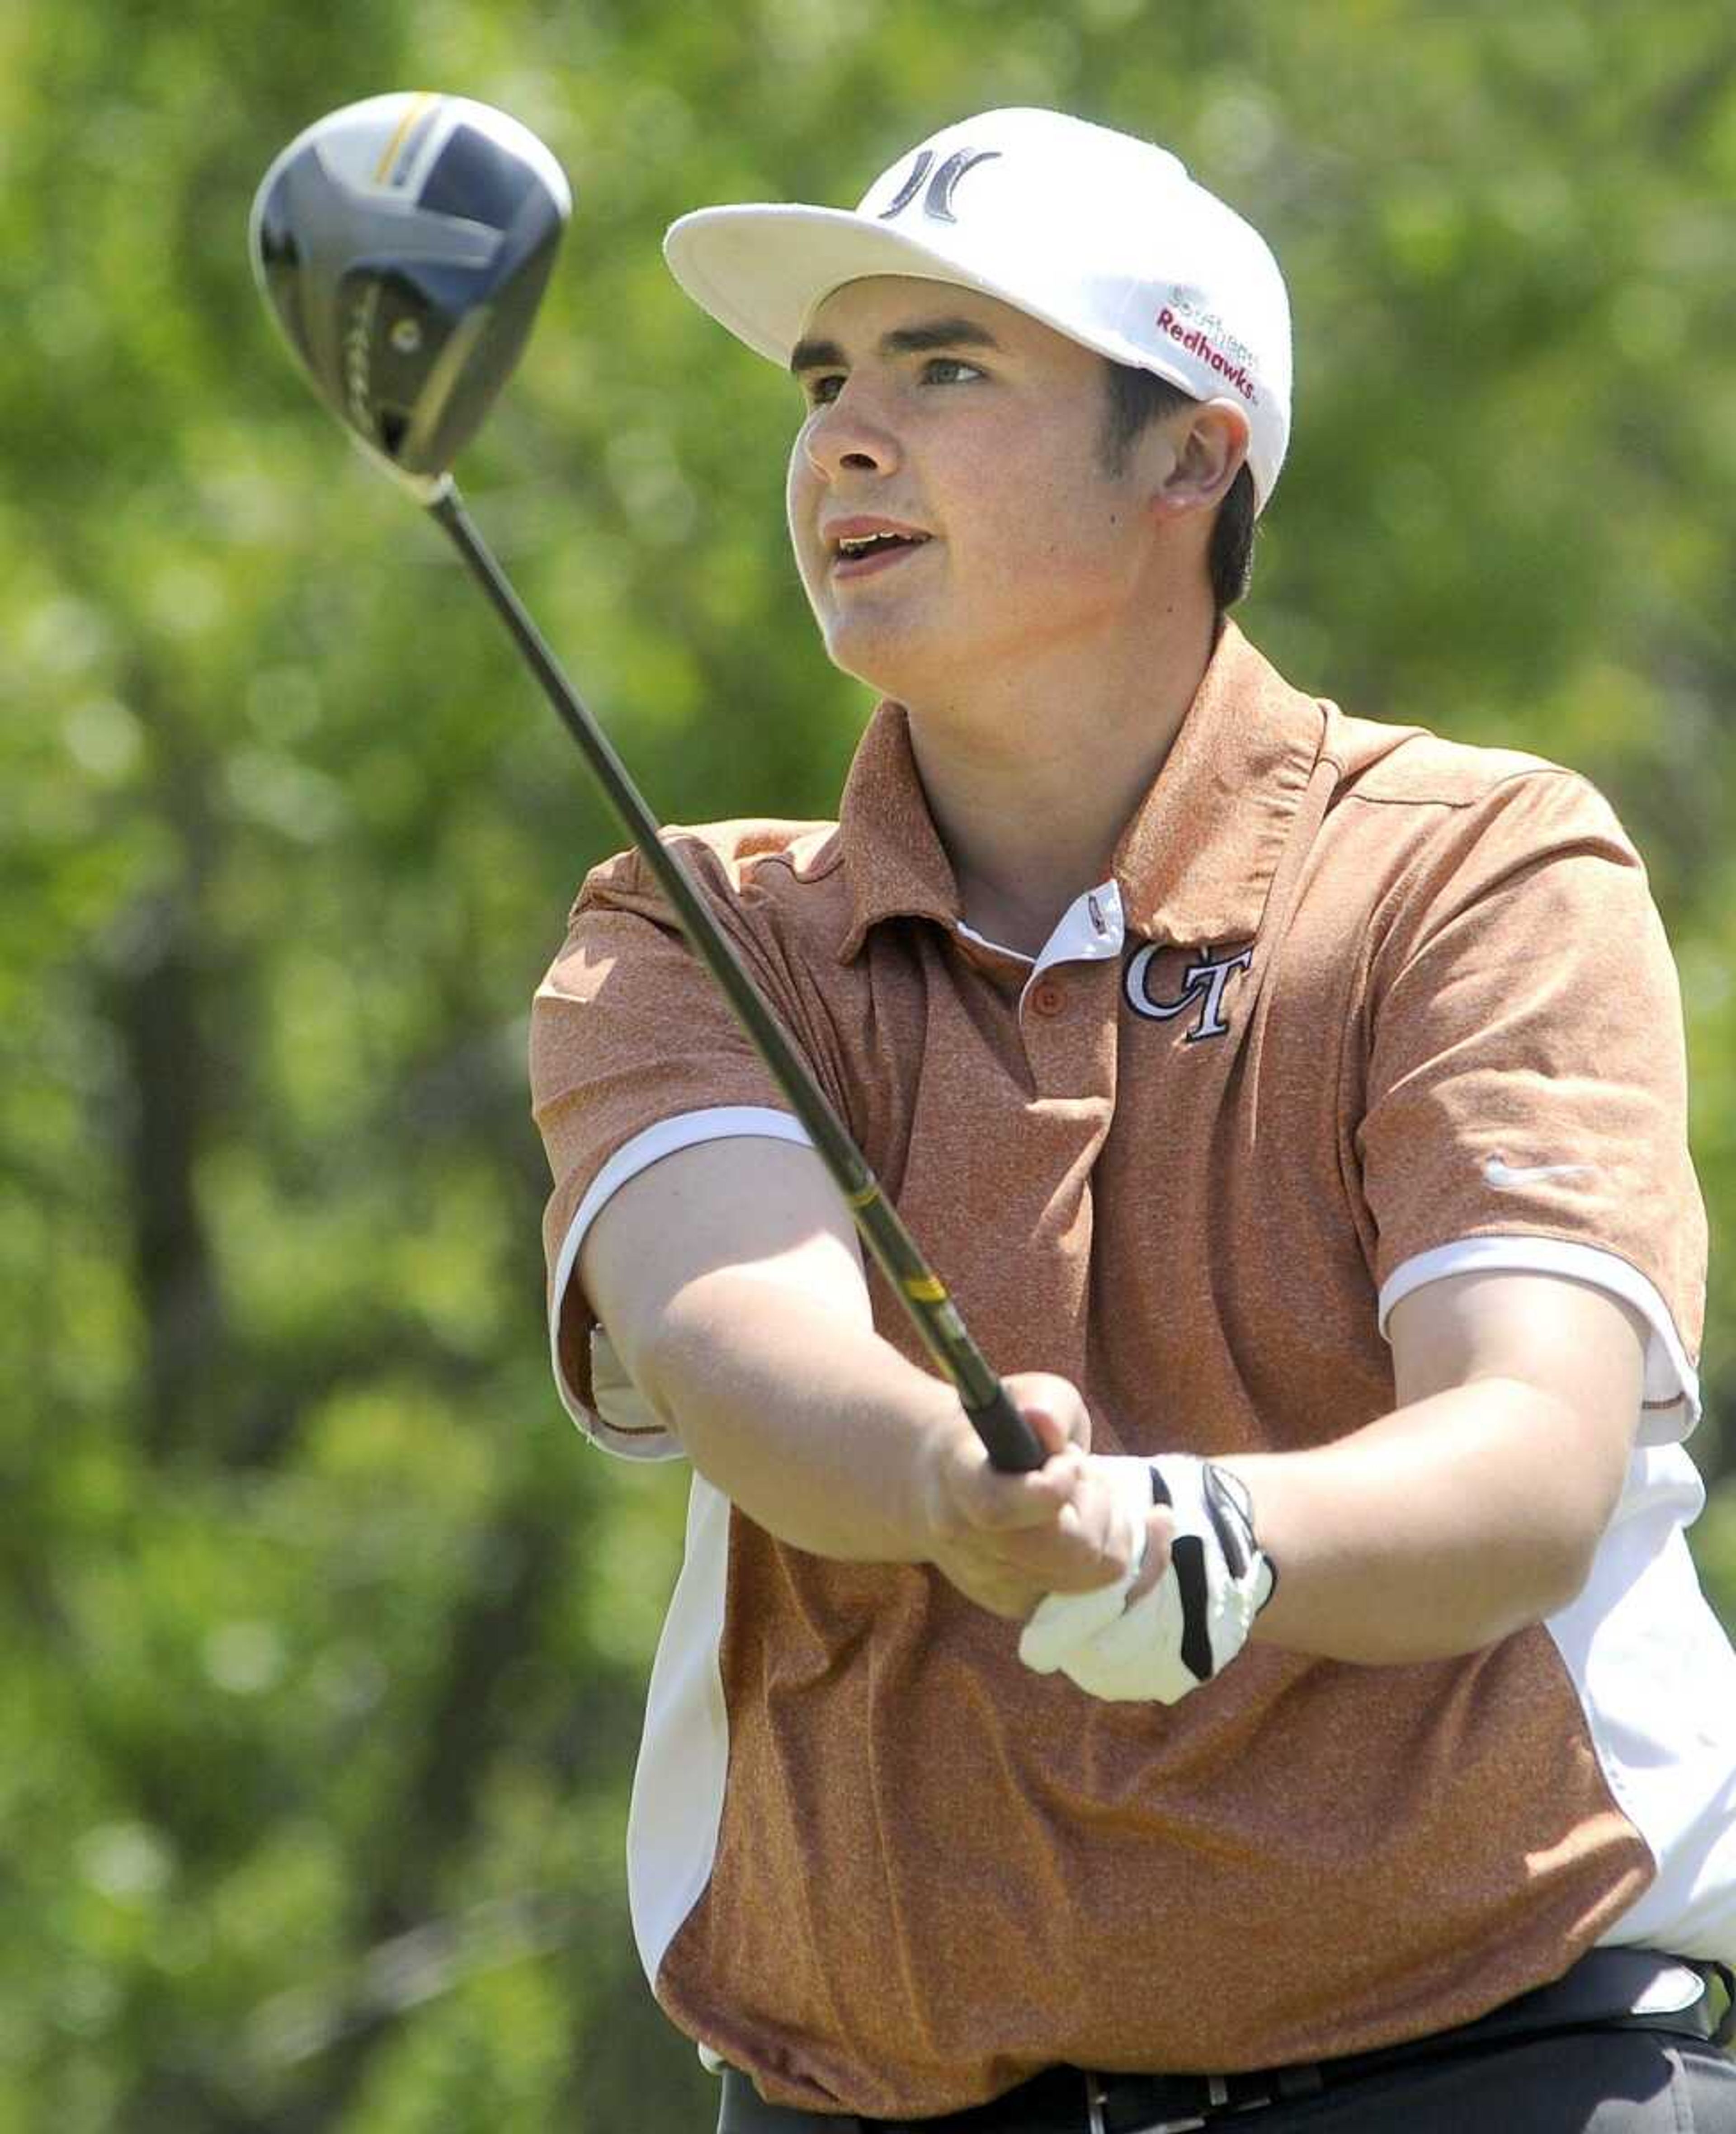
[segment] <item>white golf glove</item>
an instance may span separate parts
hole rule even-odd
[[[1258,1544],[1249,1494],[1240,1480],[1223,1468],[1188,1456],[1173,1455],[1154,1459],[1106,1458],[1130,1512],[1141,1524],[1152,1504],[1169,1504],[1176,1518],[1171,1562],[1157,1586],[1129,1606],[1125,1597],[1138,1577],[1139,1563],[1118,1583],[1084,1593],[1047,1595],[1038,1605],[1020,1636],[1020,1659],[1037,1673],[1061,1672],[1087,1693],[1104,1700],[1176,1702],[1221,1671],[1242,1649],[1255,1619],[1274,1591],[1277,1571]]]

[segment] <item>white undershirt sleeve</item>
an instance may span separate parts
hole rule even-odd
[[[1429,1283],[1453,1275],[1499,1270],[1547,1272],[1579,1280],[1612,1293],[1640,1312],[1647,1326],[1642,1411],[1637,1443],[1642,1446],[1668,1445],[1686,1439],[1700,1419],[1701,1406],[1698,1377],[1659,1290],[1628,1261],[1605,1250],[1564,1240],[1517,1235],[1466,1238],[1414,1255],[1396,1268],[1379,1292],[1379,1330],[1385,1339],[1390,1313],[1401,1299]]]
[[[602,1449],[633,1459],[659,1460],[680,1457],[680,1447],[656,1418],[621,1364],[603,1328],[593,1327],[590,1343],[594,1407],[584,1404],[561,1369],[559,1335],[568,1291],[584,1238],[604,1205],[631,1178],[679,1150],[711,1140],[742,1137],[771,1138],[811,1146],[810,1136],[794,1116],[767,1107],[714,1107],[670,1117],[636,1135],[609,1158],[583,1197],[561,1246],[550,1290],[549,1325],[552,1366],[563,1405],[582,1431]]]

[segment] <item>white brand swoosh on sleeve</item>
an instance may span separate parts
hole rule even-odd
[[[1595,1166],[1581,1163],[1547,1165],[1526,1167],[1511,1167],[1499,1156],[1491,1156],[1484,1164],[1484,1175],[1488,1184],[1498,1189],[1519,1187],[1552,1177],[1593,1175]]]

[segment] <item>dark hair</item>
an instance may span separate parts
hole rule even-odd
[[[1124,471],[1131,445],[1152,422],[1181,408],[1201,404],[1183,390],[1153,373],[1105,358],[1107,377],[1105,414],[1098,447],[1104,472],[1114,476]],[[1221,614],[1245,594],[1251,577],[1256,519],[1253,476],[1245,462],[1216,513],[1207,561],[1216,608]]]

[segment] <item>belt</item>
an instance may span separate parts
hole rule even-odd
[[[1240,2117],[1406,2065],[1477,2052],[1526,2038],[1584,2028],[1650,2028],[1715,2043],[1726,2043],[1736,2014],[1736,1992],[1726,1967],[1635,1950],[1599,1948],[1582,1958],[1562,1978],[1502,2005],[1469,2023],[1400,2044],[1318,2063],[1225,2075],[1104,2074],[1069,2067],[1052,2067],[989,2103],[935,2117],[908,2122],[839,2117],[766,2104],[744,2074],[726,2067],[718,2134],[1192,2134],[1234,2116],[1236,2134],[1252,2134],[1259,2122]],[[1669,2007],[1674,1973],[1695,1972],[1701,1991],[1684,2006]],[[1711,1975],[1720,1977],[1728,2002],[1721,2021],[1714,2021]]]

